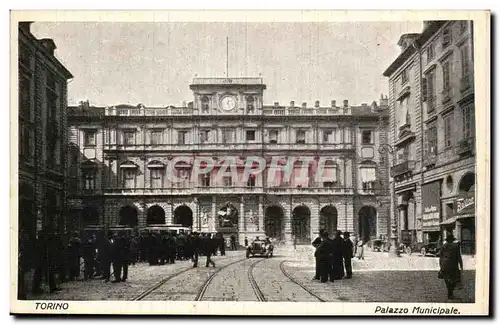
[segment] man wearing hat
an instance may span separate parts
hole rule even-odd
[[[453,292],[456,286],[460,281],[460,271],[463,270],[463,263],[460,250],[460,244],[456,242],[453,233],[449,232],[446,236],[446,241],[441,247],[439,251],[439,258],[440,270],[438,274],[438,277],[444,280],[447,288],[448,299],[454,299]]]
[[[352,242],[350,239],[350,233],[348,232],[344,232],[343,237],[343,255],[344,263],[346,274],[345,278],[348,279],[352,278],[352,266],[351,259],[353,258],[354,254],[354,247]]]
[[[319,236],[312,242],[312,246],[316,248],[316,250],[317,250],[322,241],[323,235],[325,232],[324,228],[319,231]],[[315,275],[313,279],[314,280],[319,280],[320,278],[319,265],[319,261],[317,257],[315,252]]]

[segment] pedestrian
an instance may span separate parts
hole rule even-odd
[[[95,252],[95,248],[94,243],[91,237],[88,237],[84,242],[82,246],[82,250],[84,262],[84,281],[88,280],[93,277],[94,272]]]
[[[237,250],[236,242],[236,238],[234,234],[230,236],[231,248],[232,251]]]
[[[81,245],[81,241],[76,232],[75,231],[72,235],[68,245],[68,252],[69,272],[70,274],[69,279],[70,281],[77,280],[80,276],[80,261],[82,248]]]
[[[130,253],[129,264],[134,265],[135,267],[135,265],[138,260],[138,240],[136,237],[132,237],[130,240]]]
[[[360,238],[357,245],[358,260],[364,260],[364,242],[362,238]]]
[[[344,263],[346,274],[345,278],[348,279],[352,278],[352,263],[351,261],[354,256],[354,247],[352,241],[350,240],[350,236],[349,232],[344,232],[343,244],[343,255]]]
[[[248,247],[248,240],[247,236],[245,236],[244,241],[245,248],[246,247]]]
[[[323,239],[323,235],[325,231],[326,230],[322,229],[319,232],[319,236],[312,242],[312,246],[317,249],[321,243]],[[318,258],[316,256],[316,251],[315,253],[315,274],[313,278],[313,280],[318,280],[320,279],[319,262]]]
[[[115,246],[115,239],[113,233],[109,231],[106,237],[102,240],[99,249],[98,247],[98,252],[101,265],[102,279],[106,282],[110,282],[111,270],[111,266],[113,259],[113,250]]]
[[[193,232],[195,233],[192,233],[191,243],[191,247],[193,256],[192,258],[193,264],[193,268],[195,268],[198,266],[198,262],[199,256],[201,249],[201,241],[197,232]]]
[[[177,237],[176,243],[177,251],[177,259],[180,260],[184,260],[185,258],[185,249],[187,239],[184,233],[185,232],[180,232],[178,236]]]
[[[168,241],[168,258],[167,263],[171,264],[175,264],[175,262],[177,251],[177,238],[176,236],[172,234],[169,238]]]
[[[316,250],[315,255],[318,261],[318,266],[319,278],[322,283],[329,281],[334,282],[335,278],[333,273],[333,269],[331,264],[333,260],[333,248],[332,241],[328,238],[328,234],[325,230],[321,235],[321,241],[318,246]]]
[[[158,263],[157,249],[156,246],[157,245],[155,236],[153,233],[149,233],[147,240],[147,249],[148,253],[147,254],[149,265],[157,265]]]
[[[460,271],[463,270],[463,263],[461,255],[459,243],[454,242],[455,239],[452,233],[448,233],[446,236],[446,241],[440,249],[438,254],[439,258],[440,269],[438,275],[439,278],[443,279],[446,285],[447,291],[448,299],[454,299],[453,293],[456,286],[460,281]]]
[[[161,238],[160,250],[159,257],[159,261],[158,265],[164,265],[168,263],[171,252],[170,251],[170,238],[169,234],[163,234]]]
[[[209,267],[210,263],[213,267],[215,267],[215,263],[214,262],[211,258],[213,252],[213,248],[214,242],[210,236],[210,234],[206,234],[204,237],[203,242],[204,252],[206,256],[206,267]]]
[[[221,256],[225,256],[225,243],[224,238],[222,234],[223,233],[218,233],[217,236],[217,243],[219,247],[220,253],[221,251]]]
[[[36,242],[36,256],[37,260],[34,272],[32,291],[35,294],[43,293],[41,287],[42,279],[45,279],[49,287],[50,293],[62,290],[56,286],[55,275],[56,271],[55,267],[56,257],[54,256],[56,251],[53,236],[45,231],[41,231]]]
[[[341,237],[342,233],[341,231],[336,231],[335,236],[335,237],[332,242],[333,254],[332,264],[334,277],[335,280],[342,280],[345,274],[344,272],[343,255],[343,238]]]

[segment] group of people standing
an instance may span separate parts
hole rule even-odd
[[[316,262],[316,272],[313,279],[323,282],[339,280],[352,278],[352,263],[351,261],[354,256],[354,245],[350,238],[350,234],[347,232],[336,231],[332,239],[330,238],[328,233],[324,230],[320,230],[319,237],[314,240],[312,244],[316,249],[314,254]]]
[[[21,234],[19,244],[19,269],[18,273],[19,291],[19,299],[26,299],[26,285],[25,276],[31,268],[33,272],[32,293],[37,294],[42,293],[42,281],[48,285],[50,292],[60,291],[57,284],[81,279],[82,272],[84,281],[95,278],[114,283],[127,282],[129,265],[134,265],[138,262],[146,262],[152,265],[161,265],[172,264],[179,260],[193,260],[193,266],[197,268],[199,256],[207,256],[206,266],[216,266],[211,257],[220,252],[221,257],[225,255],[226,244],[233,250],[237,249],[235,236],[230,236],[227,243],[222,233],[190,233],[148,232],[134,237],[130,231],[109,231],[106,236],[90,234],[86,235],[82,241],[76,232],[65,239],[62,235],[41,231],[34,242],[29,245],[29,241]]]

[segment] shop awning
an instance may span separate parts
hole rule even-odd
[[[464,214],[462,215],[458,215],[451,218],[445,220],[440,223],[440,225],[447,225],[455,223],[458,220],[468,218],[473,218],[476,216],[473,214]]]

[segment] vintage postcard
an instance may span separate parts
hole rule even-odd
[[[290,315],[460,316],[489,314],[490,247],[489,180],[490,102],[490,13],[486,11],[129,11],[11,11],[11,244],[11,313],[19,314]]]

